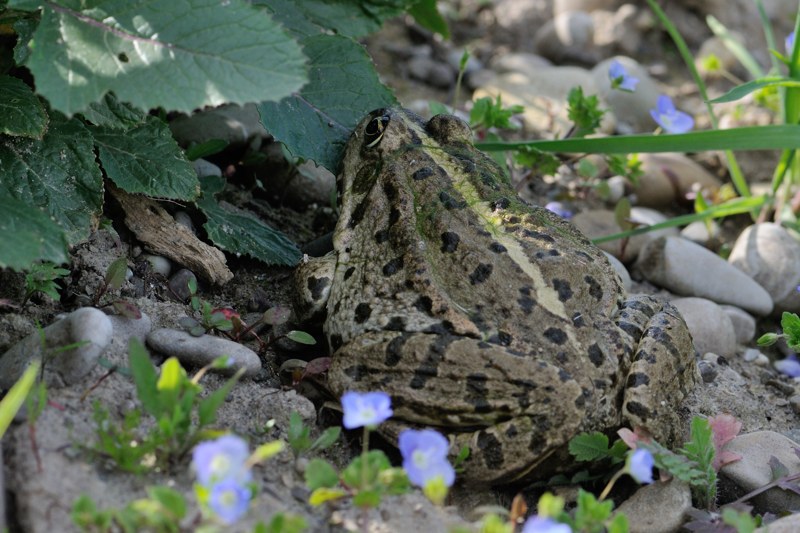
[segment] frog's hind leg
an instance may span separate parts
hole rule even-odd
[[[678,311],[671,304],[659,301],[649,296],[636,296],[628,299],[621,308],[616,320],[619,328],[631,337],[635,349],[627,375],[622,409],[623,421],[634,427],[643,428],[663,444],[669,444],[685,436],[688,417],[682,412],[681,404],[698,380],[699,374],[696,365],[695,351],[690,333]]]

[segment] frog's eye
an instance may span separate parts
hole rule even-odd
[[[382,138],[390,119],[388,115],[384,115],[374,118],[368,123],[364,130],[366,146],[367,148],[371,148],[377,145]]]

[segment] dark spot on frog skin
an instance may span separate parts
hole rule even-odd
[[[565,343],[567,339],[567,336],[565,332],[559,328],[552,327],[545,330],[544,333],[545,338],[557,345],[561,345]]]
[[[379,230],[374,234],[374,238],[376,242],[376,243],[381,244],[389,240],[389,231],[387,230]]]
[[[372,166],[363,166],[358,170],[352,185],[352,191],[357,194],[361,194],[367,191],[373,185],[374,181],[376,167]]]
[[[356,227],[360,223],[364,216],[368,203],[369,203],[367,198],[363,199],[353,211],[350,218],[348,224],[351,229]]]
[[[416,181],[420,181],[425,179],[433,175],[433,170],[429,167],[424,167],[412,173],[412,179]]]
[[[341,336],[335,334],[330,336],[330,343],[331,347],[334,352],[340,348],[343,344],[343,340]]]
[[[439,194],[439,199],[443,206],[448,210],[458,209],[462,209],[466,207],[468,203],[464,200],[459,200],[455,198],[449,193],[446,191],[441,191]]]
[[[588,352],[588,357],[591,363],[598,367],[602,366],[604,362],[604,356],[600,348],[597,343],[590,345]]]
[[[514,215],[507,218],[507,224],[517,224],[520,222],[520,218],[518,216]]]
[[[457,233],[453,232],[445,232],[441,234],[442,244],[441,251],[444,253],[450,253],[455,252],[457,248],[460,241],[460,237]]]
[[[466,154],[455,154],[455,158],[460,162],[463,170],[468,173],[471,173],[475,171],[477,167],[471,156]]]
[[[349,267],[345,272],[343,278],[344,280],[348,280],[352,275],[355,271],[355,267]]]
[[[495,201],[490,204],[493,211],[502,210],[508,208],[510,204],[510,200],[505,197],[501,197]]]
[[[394,367],[402,360],[402,349],[410,335],[408,334],[404,334],[396,337],[391,340],[386,347],[384,363],[388,367]]]
[[[619,321],[618,327],[623,331],[629,335],[634,339],[640,339],[642,335],[642,329],[636,324],[629,322],[623,321]]]
[[[506,437],[510,438],[514,438],[519,434],[518,430],[515,425],[512,424],[507,428],[505,433]]]
[[[530,297],[531,287],[524,287],[518,290],[521,294],[517,301],[520,307],[525,314],[531,314],[536,303],[534,299]]]
[[[602,299],[603,295],[603,290],[601,285],[591,276],[587,275],[584,279],[589,287],[589,294],[598,301]]]
[[[591,263],[593,263],[595,260],[592,256],[582,251],[577,251],[579,252],[575,252],[575,255]]]
[[[480,173],[481,177],[481,181],[485,186],[491,190],[497,191],[499,188],[498,180],[489,172],[482,169]]]
[[[528,229],[523,229],[523,236],[531,238],[542,242],[549,243],[555,243],[555,239],[551,236],[545,233],[540,232]]]
[[[397,195],[397,188],[390,182],[385,182],[383,188],[384,188],[384,192],[386,196],[390,201],[396,199]]]
[[[392,207],[390,211],[389,218],[389,226],[391,226],[395,224],[400,218],[400,213],[398,209],[394,207]]]
[[[307,281],[307,287],[310,293],[313,300],[315,301],[319,300],[322,296],[324,292],[330,285],[331,281],[329,277],[309,277]]]
[[[348,367],[344,369],[344,373],[355,382],[361,381],[368,373],[368,368],[364,365],[359,364]]]
[[[568,357],[567,353],[563,351],[558,351],[555,356],[555,360],[560,364],[565,364],[567,363],[569,358]]]
[[[507,252],[507,248],[501,244],[497,242],[492,242],[489,246],[489,250],[495,253],[503,253]]]
[[[385,327],[386,330],[393,331],[405,331],[406,325],[406,318],[404,317],[396,316],[391,318]]]
[[[573,379],[572,375],[570,373],[563,369],[559,369],[558,374],[559,374],[559,378],[561,382],[567,382]]]
[[[432,333],[442,335],[452,334],[454,330],[453,325],[451,322],[445,320],[437,324],[432,325],[428,327],[423,331],[426,333]]]
[[[396,258],[391,260],[384,265],[382,271],[384,276],[390,276],[395,274],[404,267],[404,261],[402,256]]]
[[[485,464],[488,469],[495,470],[501,468],[504,463],[503,451],[501,442],[493,435],[485,431],[481,431],[478,435],[477,442],[477,446],[482,452]]]
[[[416,309],[429,315],[432,315],[432,301],[430,297],[423,295],[421,295],[414,304],[414,306]]]
[[[466,385],[467,394],[465,398],[466,402],[472,405],[476,413],[486,413],[491,411],[491,407],[486,398],[487,392],[486,384],[488,380],[486,374],[474,373],[467,376]]]
[[[568,281],[555,278],[552,281],[553,287],[558,293],[560,302],[566,302],[571,298],[573,294],[570,285]]]
[[[641,386],[646,386],[650,384],[649,376],[643,373],[639,372],[634,372],[629,374],[626,382],[626,387],[631,388],[635,388]]]
[[[474,285],[485,282],[490,276],[493,270],[493,265],[484,263],[480,263],[475,269],[469,276],[470,282]]]
[[[338,314],[340,310],[341,306],[341,302],[339,301],[338,300],[334,306],[334,314]]]
[[[639,361],[644,360],[651,364],[655,364],[656,360],[655,355],[644,349],[639,349],[636,353],[634,361]],[[678,353],[673,351],[672,353]]]
[[[582,313],[581,312],[577,312],[573,314],[572,319],[573,325],[576,327],[583,327],[585,324]]]
[[[510,346],[514,338],[509,333],[502,331],[498,331],[497,334],[493,335],[487,339],[487,342],[504,346]]]
[[[651,413],[649,409],[640,403],[633,401],[629,401],[626,405],[627,411],[643,420],[645,420],[651,417]]]
[[[359,303],[356,307],[354,317],[356,323],[361,324],[365,322],[371,315],[372,310],[370,305],[366,303]]]

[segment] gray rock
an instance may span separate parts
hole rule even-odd
[[[689,486],[675,478],[666,483],[658,481],[641,487],[627,500],[620,505],[618,511],[627,515],[631,533],[670,533],[679,530],[684,521],[684,516],[691,507],[691,492]]]
[[[722,308],[728,316],[734,328],[737,343],[742,344],[747,344],[752,340],[756,332],[756,323],[754,317],[745,311],[737,307],[722,304]]]
[[[542,56],[534,54],[521,52],[512,53],[499,55],[491,64],[492,69],[499,74],[510,73],[519,73],[531,77],[535,77],[539,75],[542,68],[548,68],[553,66],[551,62]]]
[[[753,533],[797,533],[800,529],[800,514],[795,513],[778,519],[771,522],[764,526],[757,528]]]
[[[192,279],[196,284],[197,280],[195,275],[191,270],[183,268],[179,270],[171,276],[167,284],[168,288],[178,301],[186,302],[192,295],[188,285]]]
[[[692,336],[696,350],[700,353],[712,352],[729,357],[735,355],[736,349],[736,338],[733,326],[728,316],[720,306],[707,299],[690,297],[692,298],[679,298],[671,301],[681,314],[686,322]]]
[[[598,58],[598,53],[593,45],[594,37],[594,22],[592,16],[582,11],[565,11],[547,22],[536,31],[533,39],[535,50],[543,56],[557,63],[561,63],[568,59],[585,63],[594,63]]]
[[[317,165],[312,161],[306,161],[297,166],[297,171],[286,185],[284,199],[288,204],[304,211],[310,204],[330,205],[335,193],[335,176],[327,169]]]
[[[330,522],[337,531],[362,531],[361,523],[369,523],[369,531],[376,533],[409,532],[439,532],[450,531],[460,527],[469,530],[469,525],[452,510],[434,505],[419,491],[415,490],[407,494],[386,496],[382,498],[379,508],[364,510],[348,502],[343,504],[331,515]]]
[[[144,344],[146,340],[146,335],[152,330],[152,322],[149,316],[145,313],[141,313],[141,317],[137,319],[119,315],[112,315],[108,316],[113,328],[113,335],[112,344],[121,343],[126,345],[130,338],[134,338]]]
[[[697,244],[679,237],[662,237],[648,243],[642,250],[636,264],[637,268],[646,279],[677,294],[706,298],[720,304],[729,304],[745,309],[758,315],[768,315],[772,309],[772,300],[769,295],[762,287],[743,272],[708,250]]]
[[[621,261],[628,262],[636,258],[642,249],[648,242],[661,236],[678,235],[678,228],[670,227],[633,236],[626,240],[615,240],[603,242],[598,245],[602,250],[616,257]],[[617,223],[615,214],[608,210],[587,210],[576,214],[571,221],[579,229],[590,238],[595,238],[618,233],[623,230]],[[631,212],[631,219],[643,225],[651,225],[667,219],[661,213],[645,208],[633,208]]]
[[[222,170],[216,165],[204,159],[200,158],[192,162],[192,165],[199,179],[200,178],[210,176],[222,177]]]
[[[624,288],[628,291],[630,291],[632,286],[632,281],[630,275],[625,267],[620,260],[611,254],[604,251],[603,253],[605,254],[611,264],[620,276],[622,280]]]
[[[157,273],[165,277],[168,277],[171,271],[172,267],[170,260],[162,256],[153,254],[143,254],[136,259],[142,261],[147,261],[151,264],[153,272]]]
[[[759,431],[737,436],[725,446],[724,450],[741,455],[742,459],[724,466],[720,471],[721,478],[734,484],[742,495],[773,481],[769,463],[772,456],[776,457],[790,472],[800,472],[800,459],[794,452],[794,448],[800,448],[800,444],[774,431]],[[751,499],[759,512],[770,512],[778,514],[800,509],[800,495],[775,487]]]
[[[215,359],[221,356],[226,355],[232,358],[232,364],[221,373],[233,374],[240,368],[246,369],[245,376],[253,377],[261,370],[261,363],[257,354],[248,348],[234,341],[210,335],[194,337],[187,332],[164,328],[150,332],[147,336],[147,343],[152,349],[165,355],[177,357],[182,363],[197,367],[202,367],[210,363]]]
[[[761,223],[749,226],[740,235],[731,251],[728,261],[758,282],[771,296],[775,305],[774,312],[787,311],[795,312],[800,311],[800,292],[796,289],[800,283],[800,242],[781,226],[773,223]]]
[[[579,11],[590,12],[601,9],[606,10],[614,10],[621,0],[553,0],[553,11],[554,15],[559,15],[559,14],[571,11]]]
[[[713,382],[716,378],[718,374],[717,364],[704,360],[700,360],[697,364],[701,377],[704,383],[709,383]]]
[[[676,201],[683,201],[687,194],[699,187],[704,190],[716,191],[721,185],[720,180],[683,154],[675,153],[648,153],[640,155],[641,167],[643,173],[639,178],[639,185],[636,190],[639,205],[654,207],[665,206],[669,205]]]
[[[655,130],[656,125],[650,114],[650,110],[656,107],[657,98],[660,93],[659,87],[646,70],[633,59],[623,56],[617,56],[598,63],[591,71],[600,97],[607,103],[617,119],[617,129],[623,133],[648,132]],[[608,74],[609,65],[615,60],[623,65],[629,75],[639,79],[636,89],[633,93],[611,88],[611,81]]]
[[[263,139],[269,136],[261,122],[257,107],[253,104],[248,104],[241,106],[231,104],[209,109],[205,109],[190,116],[181,116],[171,121],[169,125],[173,135],[180,144],[184,146],[199,144],[212,139],[221,139],[232,145],[244,146],[255,138]]]
[[[174,213],[173,217],[177,223],[185,227],[195,234],[197,233],[190,215],[185,211],[178,211]]]
[[[99,356],[106,348],[111,340],[113,332],[112,323],[108,316],[98,309],[86,307],[76,310],[60,320],[44,328],[41,333],[36,331],[13,346],[0,357],[0,389],[8,389],[16,382],[31,362],[45,358],[44,371],[44,380],[50,387],[63,387],[77,383],[93,369]],[[85,343],[70,350],[58,351],[59,348],[76,343]],[[47,348],[43,353],[42,334]]]
[[[691,223],[684,227],[680,233],[681,237],[704,246],[708,244],[713,240],[719,237],[720,230],[719,225],[716,221],[712,220],[707,224],[705,221],[700,221],[698,220]]]

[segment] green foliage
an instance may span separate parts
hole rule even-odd
[[[703,482],[696,492],[701,505],[709,506],[716,504],[717,476],[716,471],[713,467],[715,452],[712,429],[707,420],[699,417],[694,417],[691,426],[690,440],[685,443],[681,451],[688,459],[695,462],[703,474]]]
[[[300,533],[306,530],[307,525],[306,521],[303,517],[282,513],[277,513],[266,525],[260,522],[253,528],[253,533]]]
[[[722,521],[723,523],[734,527],[737,533],[753,533],[759,525],[757,520],[747,511],[742,511],[728,507],[722,510]]]
[[[783,337],[791,350],[796,351],[800,351],[800,317],[795,313],[787,312],[783,312],[781,319],[781,326],[783,330],[783,334],[769,333],[763,334],[757,341],[758,346],[768,346],[773,344]]]
[[[561,164],[560,159],[552,154],[540,150],[532,147],[523,147],[513,153],[514,162],[524,167],[530,168],[533,173],[538,176],[543,175],[554,175]]]
[[[610,459],[615,463],[623,461],[625,458],[627,448],[621,440],[616,440],[614,444],[609,447],[609,440],[607,436],[598,432],[580,434],[572,438],[569,443],[569,452],[579,461],[596,461],[604,459]]]
[[[109,457],[124,471],[141,472],[152,466],[165,467],[171,459],[181,457],[201,439],[203,429],[215,422],[217,411],[241,375],[241,370],[218,389],[203,398],[199,396],[203,388],[197,383],[209,368],[220,366],[225,356],[201,370],[190,380],[176,358],[170,358],[163,364],[159,375],[146,350],[139,342],[132,339],[130,343],[129,356],[130,370],[136,385],[137,395],[142,407],[129,410],[120,424],[111,421],[107,410],[101,404],[95,404],[95,420],[97,428],[98,439],[91,449],[102,455]],[[155,418],[155,423],[146,434],[142,434],[140,426],[142,411]]]
[[[40,263],[34,263],[29,269],[25,279],[25,287],[26,291],[23,300],[23,306],[33,294],[42,293],[57,301],[61,299],[56,281],[70,273],[70,271],[50,262],[42,262]]]
[[[568,97],[568,117],[574,124],[573,137],[581,138],[596,132],[600,125],[603,115],[605,111],[599,107],[599,98],[595,95],[585,96],[581,87],[579,86],[570,90]]]
[[[326,449],[335,443],[338,439],[341,433],[341,427],[332,427],[328,428],[316,439],[312,441],[310,435],[311,429],[303,424],[302,419],[298,413],[294,412],[290,416],[289,427],[287,433],[287,438],[289,445],[293,452],[297,455],[312,451],[320,451]]]
[[[491,128],[506,129],[516,129],[516,126],[510,122],[510,118],[514,115],[523,112],[524,108],[520,105],[513,105],[509,107],[503,107],[499,94],[494,101],[488,97],[484,97],[475,101],[470,112],[470,126],[474,129],[487,129]]]
[[[339,483],[339,474],[329,462],[319,458],[315,458],[308,462],[305,472],[305,481],[308,488],[313,491],[322,488],[333,488]]]
[[[123,508],[102,510],[98,509],[93,500],[86,495],[82,495],[74,502],[71,514],[72,522],[83,531],[100,532],[122,531],[129,533],[145,530],[177,533],[180,529],[179,524],[186,514],[186,503],[182,495],[175,490],[162,486],[156,486],[147,488],[148,497],[132,501]]]
[[[2,438],[14,417],[25,401],[33,387],[40,368],[39,363],[33,363],[28,367],[20,378],[0,401],[0,438]]]

